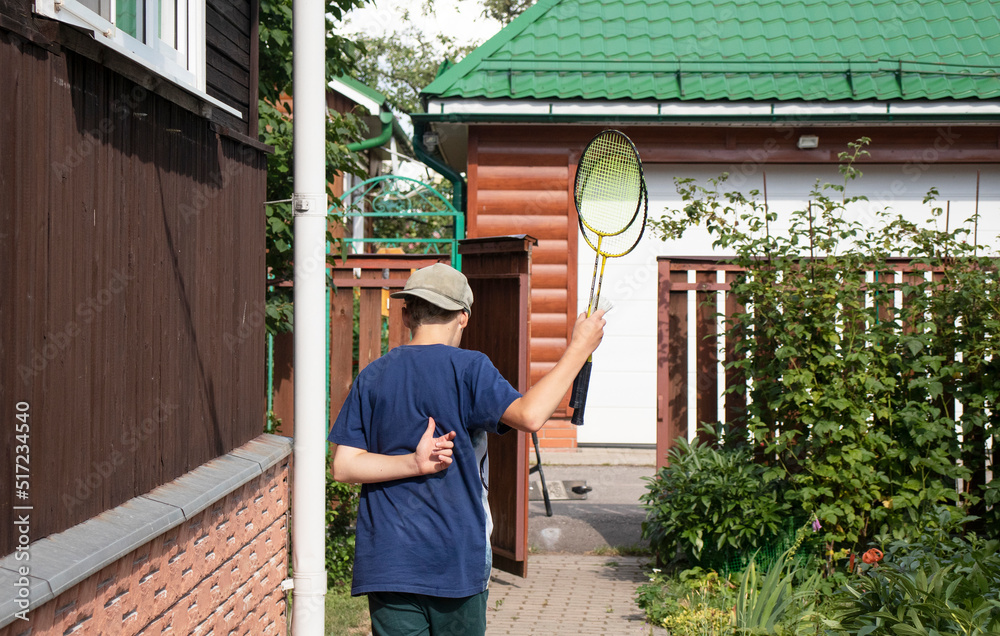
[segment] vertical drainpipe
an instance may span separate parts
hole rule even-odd
[[[295,377],[294,398],[295,420],[291,506],[293,579],[292,636],[322,636],[324,632],[324,607],[327,578],[325,568],[326,397],[325,348],[315,344],[325,342],[326,293],[326,212],[325,137],[326,126],[325,35],[326,24],[323,0],[293,0],[294,165],[293,211],[294,215],[294,355]]]
[[[412,140],[414,151],[417,159],[438,172],[453,183],[453,205],[460,212],[466,212],[466,194],[465,181],[461,175],[439,158],[428,153],[423,144],[423,135],[426,130],[426,126],[423,122],[413,121],[414,131]]]
[[[465,181],[459,173],[439,158],[430,154],[423,145],[423,135],[426,130],[426,125],[419,121],[413,121],[414,131],[412,141],[414,152],[417,159],[438,172],[453,183],[453,205],[464,217],[456,220],[456,233],[459,240],[465,238],[465,229],[464,216],[466,212],[466,186]],[[457,253],[454,257],[456,267],[461,270],[461,257]]]

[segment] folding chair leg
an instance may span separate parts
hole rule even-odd
[[[553,514],[549,495],[543,471],[538,439],[536,432],[531,434],[536,456],[536,465],[529,469],[529,474],[535,472],[539,472],[541,486],[546,512],[546,516],[551,517]]]

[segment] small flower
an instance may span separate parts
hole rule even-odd
[[[812,524],[812,528],[814,532],[818,532],[822,527],[822,526],[818,518],[818,516],[814,515],[814,519]]]
[[[862,561],[867,564],[871,565],[876,563],[882,560],[883,556],[883,552],[876,548],[872,548],[866,552],[862,555]]]

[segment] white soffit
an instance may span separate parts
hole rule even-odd
[[[658,104],[659,115],[670,117],[696,117],[700,116],[713,117],[731,117],[768,116],[772,115],[772,105],[766,102],[756,103],[726,102],[703,102],[699,103],[687,102],[669,102]]]
[[[467,100],[439,101],[435,100],[428,103],[428,114],[501,114],[524,115],[545,115],[550,114],[552,106],[551,102],[502,100]]]
[[[981,101],[927,102],[894,102],[891,106],[891,112],[895,114],[918,115],[993,115],[1000,114],[1000,101],[993,100],[989,101]]]
[[[792,102],[778,102],[773,104],[773,113],[778,116],[829,115],[849,114],[858,115],[886,115],[890,113],[890,102],[861,102],[844,104],[840,103]]]
[[[608,102],[574,101],[572,102],[552,102],[550,113],[556,115],[578,116],[583,115],[603,115],[612,109],[614,114],[640,117],[645,116],[658,116],[658,104],[650,102]]]
[[[981,101],[977,100],[918,102],[822,102],[800,101],[761,102],[659,102],[606,101],[484,100],[431,100],[428,105],[428,115],[468,115],[537,116],[541,115],[564,116],[689,117],[794,117],[815,116],[821,117],[862,115],[961,116],[1000,115],[1000,101]]]

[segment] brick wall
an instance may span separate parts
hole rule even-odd
[[[577,446],[577,426],[572,424],[568,419],[564,419],[552,418],[537,433],[540,448],[544,450],[559,451],[563,450],[570,451],[576,450]]]
[[[288,457],[189,520],[163,534],[28,614],[29,621],[16,620],[0,630],[0,636],[23,636],[43,634],[131,635],[168,633],[255,636],[287,633],[285,595],[279,585],[288,575],[287,555],[289,487],[289,464]]]

